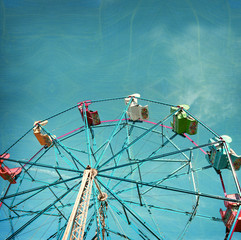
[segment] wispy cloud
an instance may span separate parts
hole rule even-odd
[[[29,170],[31,174],[31,171],[34,175],[34,173],[43,174],[44,177],[48,176],[46,175],[53,177],[59,177],[59,176],[56,171],[53,170],[40,168],[33,167]],[[62,178],[68,178],[73,177],[73,174],[72,176],[70,172],[69,174],[67,173],[61,173]]]
[[[205,119],[211,125],[215,122],[224,120],[228,117],[234,116],[237,110],[236,103],[239,96],[238,88],[240,80],[236,78],[233,72],[233,65],[231,65],[233,58],[231,47],[235,40],[231,40],[222,37],[228,34],[228,29],[224,26],[213,28],[209,26],[202,26],[194,24],[188,26],[175,34],[167,31],[164,26],[157,27],[150,32],[149,37],[154,48],[162,46],[163,50],[164,58],[169,61],[172,66],[167,69],[171,72],[166,73],[165,77],[155,80],[155,86],[163,86],[162,82],[165,80],[165,86],[168,85],[165,92],[166,97],[172,104],[187,104],[191,106],[191,111],[201,119]],[[156,87],[152,91],[157,91]]]

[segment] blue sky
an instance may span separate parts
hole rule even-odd
[[[0,49],[0,76],[1,90],[0,127],[1,131],[0,144],[0,151],[4,152],[7,148],[32,127],[34,121],[45,118],[73,106],[80,101],[88,99],[92,100],[126,96],[135,92],[140,93],[142,97],[176,105],[185,103],[191,106],[190,111],[218,133],[231,136],[233,140],[231,147],[241,155],[240,120],[241,42],[241,4],[239,0],[190,1],[129,0],[69,0],[50,0],[46,1],[32,0],[19,1],[13,0],[0,0],[0,30],[1,34]],[[28,153],[31,147],[28,141],[23,151]],[[63,125],[68,129],[68,120],[64,119]],[[2,180],[0,188],[6,188]],[[112,108],[113,113],[119,114],[116,109]],[[212,179],[218,176],[210,173]],[[239,171],[237,176],[241,178]]]

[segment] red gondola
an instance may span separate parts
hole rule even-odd
[[[86,112],[87,120],[89,126],[93,126],[101,124],[101,122],[99,116],[98,111],[92,111],[88,109],[88,107],[91,103],[91,101],[86,101],[78,103],[78,108],[82,116],[83,122],[84,120],[84,111],[83,106],[85,103],[85,108]]]
[[[2,165],[5,159],[8,159],[10,156],[10,154],[6,153],[2,155],[0,155],[0,175],[4,180],[8,180],[11,184],[15,184],[16,182],[17,177],[18,177],[22,170],[22,168],[20,167],[15,168],[11,168],[11,169],[6,166],[4,166]]]
[[[227,209],[224,212],[221,208],[220,211],[220,213],[223,221],[228,231],[230,231],[230,230],[232,226],[238,211],[239,205],[239,203],[235,202],[233,202],[225,201],[224,204]],[[234,232],[241,232],[241,212],[238,217],[237,222],[235,227]],[[235,199],[237,200],[241,200],[239,194],[229,194],[231,195],[227,195],[227,198]]]

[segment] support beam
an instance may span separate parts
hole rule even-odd
[[[153,236],[157,239],[160,240],[165,240],[161,237],[163,236],[160,236],[149,226],[147,222],[146,222],[136,213],[126,204],[124,202],[121,198],[110,189],[107,187],[99,180],[99,182],[114,198],[120,203],[123,208],[124,209],[128,211],[132,216],[133,217]],[[128,220],[128,224],[130,223]]]
[[[194,150],[195,149],[199,149],[197,148],[209,146],[219,143],[221,141],[216,141],[218,142],[204,144],[199,146],[191,147],[184,149],[171,152],[159,155],[158,155],[141,160],[135,161],[120,165],[112,167],[107,168],[102,170],[99,170],[99,172],[103,172],[112,170],[118,168],[120,168],[133,165],[138,163],[142,163],[150,161],[161,158],[168,156],[177,154],[185,152]]]
[[[114,158],[122,152],[124,151],[133,145],[149,133],[153,131],[155,129],[161,124],[164,122],[176,113],[177,111],[175,112],[171,114],[170,114],[162,120],[160,121],[155,125],[146,131],[130,143],[127,146],[123,148],[113,156],[106,161],[101,165],[97,166],[97,169],[100,169],[107,164]]]
[[[173,187],[168,186],[164,185],[160,185],[146,182],[123,178],[110,176],[108,175],[100,174],[99,172],[98,176],[101,177],[114,179],[114,180],[126,182],[136,184],[140,184],[140,185],[152,187],[170,191],[178,192],[186,194],[193,195],[210,198],[220,200],[234,202],[241,203],[241,201],[239,200],[228,198],[223,197],[216,195],[208,194],[195,191],[189,190]]]
[[[115,127],[112,132],[110,136],[105,144],[105,147],[97,161],[96,165],[95,166],[95,167],[98,166],[102,159],[106,151],[115,135],[118,130],[119,127],[121,123],[123,118],[127,111],[132,101],[133,97],[131,97],[131,98],[123,111],[121,116]]]
[[[181,214],[189,216],[193,215],[193,212],[195,211],[187,211],[178,209],[163,207],[158,206],[150,204],[146,204],[147,207],[148,205],[148,208],[157,210],[164,211],[176,214]],[[201,214],[198,214],[194,215],[200,218],[203,218],[208,220],[221,222],[224,221],[220,218],[215,217]],[[140,204],[139,202],[135,202],[130,200],[123,200],[123,202],[134,205],[139,206]],[[111,200],[113,200],[112,198]]]
[[[88,166],[83,175],[82,181],[79,192],[76,199],[72,212],[69,218],[67,226],[63,237],[62,240],[73,239],[77,240],[82,239],[84,235],[85,229],[86,220],[88,211],[90,198],[93,182],[94,177],[96,176],[97,172],[95,169],[92,169]]]
[[[8,199],[13,197],[21,195],[35,191],[48,188],[48,187],[53,186],[67,182],[74,180],[76,180],[80,178],[81,176],[82,175],[68,179],[60,181],[56,181],[52,183],[45,185],[39,186],[41,187],[36,187],[31,189],[22,191],[17,193],[8,195],[1,198],[0,197],[0,201],[5,200],[3,199]]]
[[[69,151],[67,147],[60,141],[56,138],[52,138],[54,137],[42,126],[41,125],[42,130],[51,137],[55,144],[57,143],[66,153],[70,155],[74,163],[75,163],[75,161],[79,164],[80,164],[82,168],[85,168],[85,166],[73,153]],[[76,165],[77,169],[79,168]]]
[[[83,173],[83,171],[81,170],[74,169],[64,168],[62,167],[49,165],[35,162],[33,163],[21,160],[11,159],[4,159],[3,157],[4,160],[12,162],[22,163],[28,165],[30,165],[30,167],[35,166],[46,168],[54,169],[73,172],[79,173]],[[27,172],[29,169],[28,167]]]
[[[15,238],[15,236],[16,236],[21,232],[34,221],[42,215],[49,209],[53,206],[69,193],[71,192],[71,190],[75,188],[79,183],[75,185],[71,188],[71,189],[67,191],[52,203],[50,204],[37,214],[27,222],[23,225],[11,235],[5,240],[10,240]]]

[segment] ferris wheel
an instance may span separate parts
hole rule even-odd
[[[241,158],[230,148],[232,139],[226,135],[220,136],[189,112],[189,105],[173,105],[143,98],[138,93],[125,97],[97,100],[85,100],[68,109],[42,120],[35,121],[28,131],[0,155],[1,194],[0,199],[0,239],[101,239],[168,239],[218,239],[213,237],[219,231],[225,239],[230,239],[241,232],[241,190],[236,174],[241,165]]]

